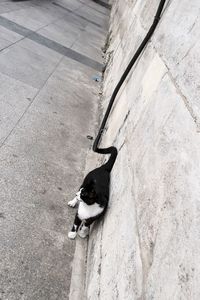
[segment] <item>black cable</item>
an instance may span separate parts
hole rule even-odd
[[[157,26],[160,19],[161,14],[163,10],[166,0],[161,0],[156,13],[153,23],[150,28],[148,32],[132,58],[126,69],[118,83],[114,90],[109,103],[105,114],[98,133],[93,145],[93,152],[97,152],[99,142],[102,135],[109,115],[113,105],[115,99],[119,91],[127,76],[139,57],[145,47],[153,34]]]

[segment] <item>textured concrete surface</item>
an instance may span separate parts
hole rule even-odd
[[[77,240],[76,238],[76,246],[73,260],[72,269],[72,273],[70,289],[69,300],[86,300],[85,288],[86,286],[86,278],[87,264],[86,264],[88,252],[88,239],[82,239],[78,238]],[[98,155],[92,151],[89,151],[86,158],[85,172],[84,173],[86,174],[90,171],[95,168],[95,160],[97,165],[98,165],[97,161]]]
[[[0,0],[0,165],[1,171],[0,188],[0,299],[5,300],[63,300],[68,298],[71,276],[71,264],[75,248],[75,243],[67,239],[67,234],[74,217],[74,211],[67,207],[67,203],[73,196],[81,182],[83,176],[86,154],[91,143],[85,138],[87,134],[93,135],[96,124],[99,84],[93,80],[93,76],[100,75],[99,70],[103,60],[101,56],[101,48],[104,44],[108,15],[109,11],[90,1],[67,0],[53,1],[32,1],[14,2],[7,0]],[[90,12],[86,15],[82,10],[87,11],[87,7]],[[89,39],[91,44],[84,45]],[[77,43],[76,50],[71,49]]]
[[[114,299],[125,300],[142,299],[169,300],[173,299],[196,300],[200,298],[199,278],[200,270],[200,238],[199,234],[200,224],[200,202],[200,173],[199,100],[199,77],[200,73],[198,44],[200,3],[196,0],[191,3],[184,1],[168,1],[159,26],[147,48],[128,78],[117,99],[107,126],[103,144],[108,145],[115,144],[120,151],[112,175],[110,204],[106,217],[92,229],[88,249],[87,287],[86,289],[87,299]],[[105,76],[103,102],[103,107],[105,107],[113,90],[139,43],[143,38],[153,19],[159,1],[124,1],[120,0],[115,2],[111,15],[110,38],[108,42],[108,64]]]

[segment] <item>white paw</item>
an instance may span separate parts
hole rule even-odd
[[[77,232],[70,231],[68,234],[68,238],[71,239],[75,239],[76,238]]]
[[[78,201],[76,197],[74,199],[68,202],[68,206],[73,207],[75,207]]]
[[[89,228],[83,225],[81,229],[79,230],[78,235],[82,238],[86,238],[89,234]]]

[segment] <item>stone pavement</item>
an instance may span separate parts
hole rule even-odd
[[[67,233],[73,220],[74,212],[67,207],[67,201],[72,198],[82,179],[87,149],[91,146],[86,138],[86,134],[94,134],[98,105],[98,94],[99,84],[94,80],[94,76],[100,76],[103,61],[102,60],[101,48],[104,44],[107,28],[109,9],[103,6],[101,1],[81,0],[54,0],[14,2],[7,0],[0,0],[0,167],[1,171],[0,184],[0,300],[15,300],[21,299],[34,300],[59,300],[68,299],[71,273],[71,265],[75,244],[67,239]]]

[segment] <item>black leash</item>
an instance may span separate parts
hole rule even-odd
[[[166,0],[161,0],[156,13],[153,23],[150,28],[145,37],[138,48],[122,76],[114,90],[109,103],[105,114],[98,133],[93,145],[93,151],[96,152],[98,148],[99,142],[102,136],[108,118],[114,102],[117,95],[121,87],[129,73],[132,68],[136,62],[142,52],[149,41],[155,30],[159,22]]]

